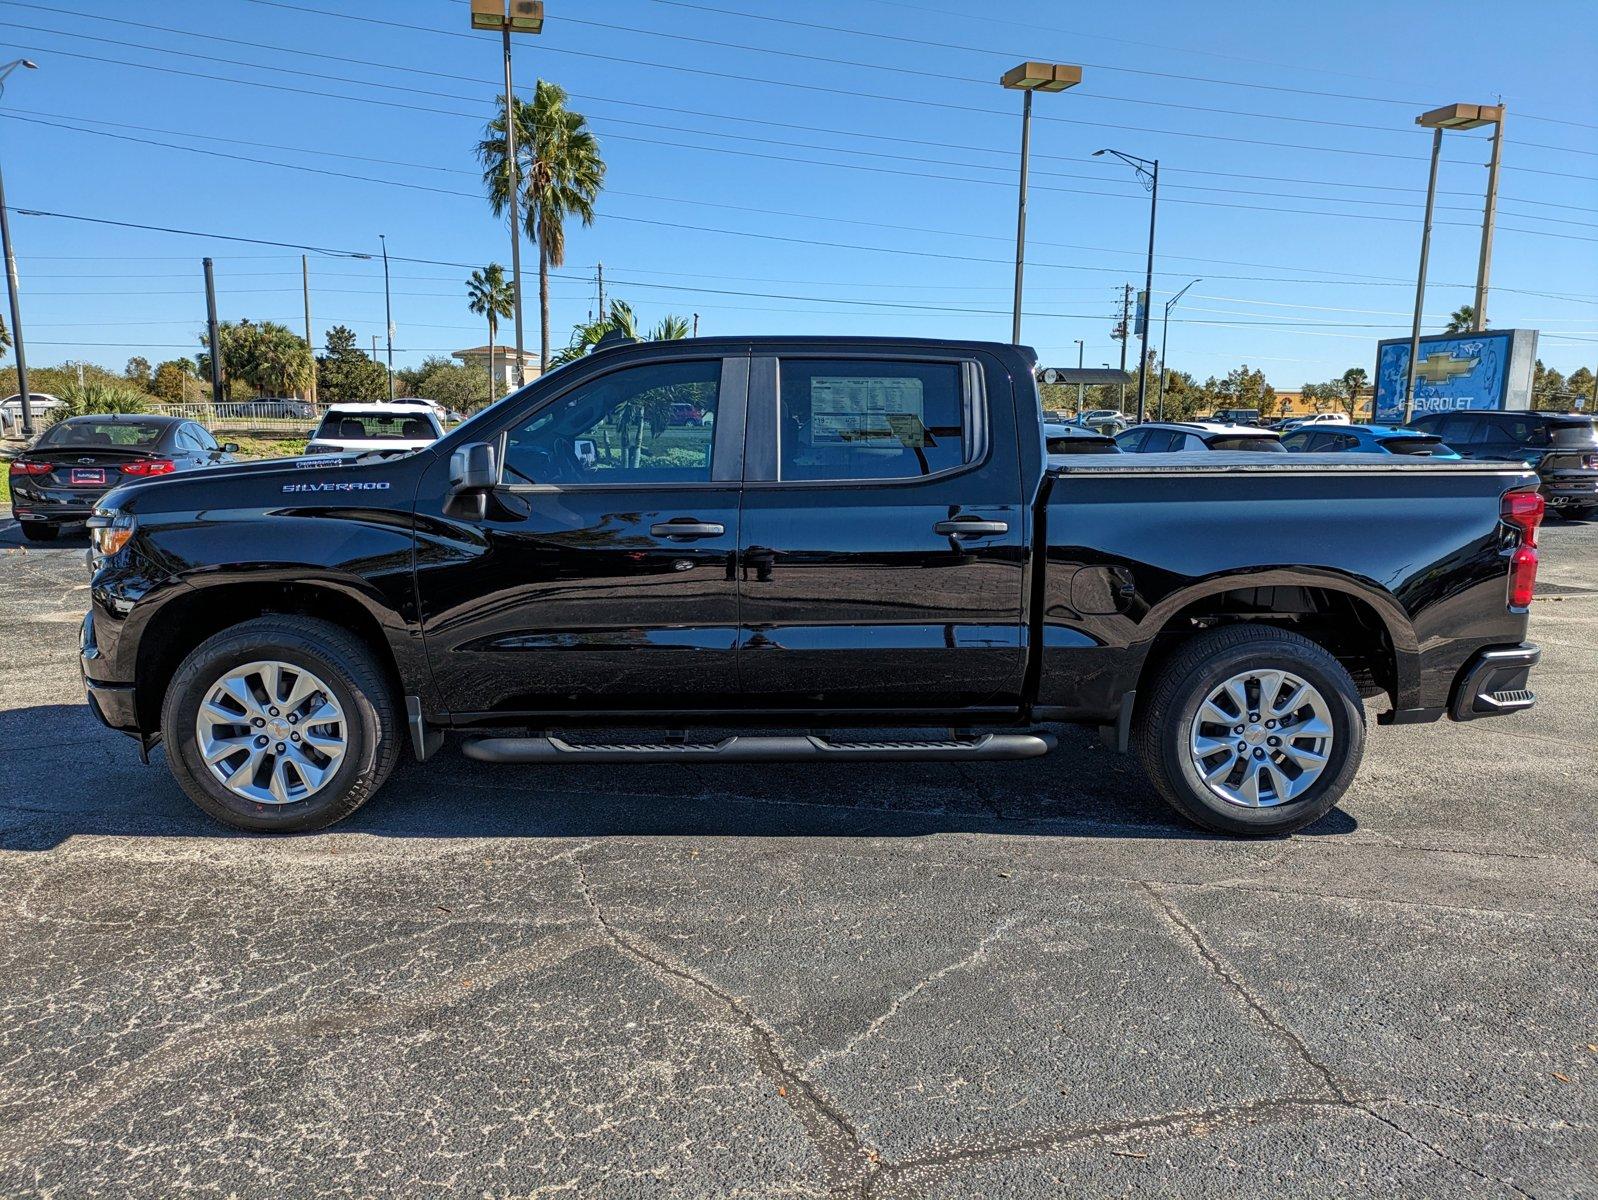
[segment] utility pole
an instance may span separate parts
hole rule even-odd
[[[207,309],[209,355],[213,406],[224,402],[222,357],[214,282],[213,260],[207,256],[203,261]]]
[[[3,177],[0,177],[0,240],[5,260],[12,327],[12,339],[17,365],[22,433],[25,438],[31,438],[34,432],[30,392],[20,314],[19,281],[9,227],[9,211],[4,194]],[[0,68],[0,92],[3,92],[4,78],[19,66],[29,69],[36,69],[36,64],[27,59],[18,59]]]
[[[316,387],[315,344],[312,331],[312,320],[308,278],[308,257],[302,253],[302,284],[306,343],[312,356],[312,365],[309,388],[309,402],[315,405],[317,397]]]
[[[604,286],[603,263],[597,263],[597,295],[598,319],[601,324],[606,320],[605,307],[605,291]]]
[[[699,314],[696,312],[692,314],[692,322],[693,336],[697,339],[699,326]]]
[[[1494,229],[1500,160],[1504,123],[1505,106],[1500,102],[1496,107],[1496,116],[1490,159],[1473,315],[1472,332],[1480,332],[1486,328],[1487,319],[1488,287]],[[1488,109],[1479,110],[1484,116]]]
[[[389,260],[386,249],[386,235],[380,234],[384,272],[388,384],[389,401],[394,402],[396,395],[393,355],[393,340],[394,328],[391,305]]]
[[[1084,404],[1085,390],[1083,383],[1079,379],[1078,386],[1078,402],[1077,415],[1080,416]],[[1077,339],[1075,343],[1079,350],[1079,358],[1078,365],[1079,371],[1083,369],[1083,362],[1085,350],[1084,340]]]
[[[1130,338],[1131,300],[1134,288],[1132,284],[1125,284],[1122,291],[1122,309],[1118,335],[1121,344],[1120,355],[1120,369],[1122,377],[1119,386],[1118,410],[1124,414],[1125,410],[1125,373],[1128,342]]]

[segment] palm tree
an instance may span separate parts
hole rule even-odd
[[[553,363],[557,366],[564,365],[591,352],[606,334],[617,331],[627,338],[649,341],[682,340],[690,336],[690,325],[688,319],[676,314],[665,315],[647,334],[639,335],[636,316],[627,300],[616,299],[611,302],[609,313],[602,319],[586,321],[575,326],[568,346],[554,356]]]
[[[1451,314],[1444,332],[1448,334],[1461,334],[1471,332],[1474,324],[1475,312],[1473,305],[1463,305]]]
[[[1342,383],[1347,392],[1350,417],[1356,416],[1360,392],[1366,387],[1368,380],[1368,374],[1363,368],[1355,367],[1344,372],[1341,378]]]
[[[474,271],[466,282],[470,312],[486,317],[488,330],[489,403],[494,402],[494,348],[499,318],[512,316],[514,309],[513,289],[500,263],[490,263],[486,268]]]
[[[526,234],[539,248],[540,360],[542,370],[550,366],[549,270],[565,264],[564,222],[568,216],[577,216],[585,226],[593,223],[595,201],[602,187],[606,169],[597,143],[583,116],[566,108],[567,94],[558,86],[539,79],[532,102],[515,100],[517,167],[522,186]],[[509,199],[509,166],[505,150],[505,118],[501,99],[501,114],[488,124],[476,152],[484,165],[483,178],[494,213],[503,214]]]

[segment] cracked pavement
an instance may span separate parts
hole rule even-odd
[[[81,702],[75,640],[86,588],[81,543],[24,549],[10,520],[0,521],[0,981],[0,1196],[354,1196],[855,1197],[894,1200],[1104,1194],[1180,1196],[1598,1196],[1598,692],[1598,523],[1549,525],[1531,637],[1544,646],[1534,712],[1493,722],[1374,729],[1361,776],[1339,810],[1292,839],[1247,843],[1204,836],[1169,817],[1132,764],[1070,729],[1050,758],[992,765],[495,768],[447,751],[426,766],[405,762],[374,802],[334,831],[277,840],[234,835],[192,809],[160,764],[140,767],[132,742],[100,729]]]

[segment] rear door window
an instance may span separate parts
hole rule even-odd
[[[885,480],[923,477],[960,468],[975,457],[972,411],[961,363],[870,360],[783,358],[779,367],[778,479],[786,481],[835,480]]]
[[[1134,453],[1141,452],[1142,446],[1148,436],[1148,430],[1136,429],[1119,434],[1114,440],[1124,453]]]
[[[1433,430],[1447,443],[1456,447],[1478,445],[1487,440],[1487,432],[1481,419],[1474,416],[1455,415],[1444,418]]]

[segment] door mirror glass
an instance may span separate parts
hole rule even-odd
[[[480,492],[492,489],[499,484],[499,470],[495,446],[491,443],[481,442],[467,445],[454,451],[451,457],[450,486],[458,492]]]
[[[220,447],[221,452],[227,454],[239,453],[240,447],[238,443],[230,441],[222,444]]]

